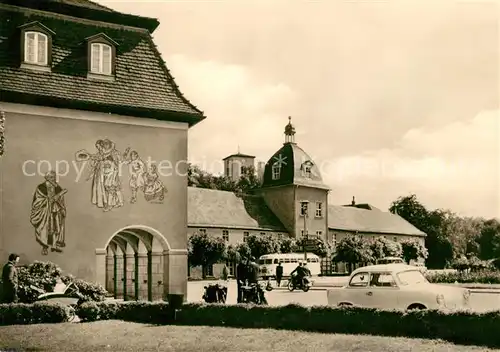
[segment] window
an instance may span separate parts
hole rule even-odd
[[[206,268],[206,275],[209,276],[214,276],[213,273],[213,265],[207,265]]]
[[[304,172],[305,170],[305,175],[307,178],[311,178],[311,166],[305,166]]]
[[[227,230],[223,230],[222,233],[222,237],[224,241],[228,242],[229,240],[229,231]]]
[[[260,235],[264,236],[266,233],[264,232],[260,232]]]
[[[274,163],[272,167],[272,179],[274,180],[278,180],[280,177],[281,169],[281,165],[278,163]]]
[[[200,234],[206,234],[206,229],[200,229],[198,230]]]
[[[248,231],[244,231],[243,234],[243,241],[245,242],[247,241],[249,236],[249,232]]]
[[[112,50],[111,46],[106,44],[100,43],[92,43],[91,46],[91,70],[90,68],[91,73],[97,74],[112,75]]]
[[[24,37],[24,62],[26,63],[45,66],[48,65],[48,51],[49,43],[48,36],[40,32],[30,31],[26,31]]]
[[[307,216],[308,212],[308,203],[306,202],[301,202],[300,205],[300,215],[303,216]]]
[[[230,167],[227,167],[226,170],[226,176],[231,176],[230,171]]]
[[[323,211],[322,202],[316,202],[316,207],[315,216],[318,217],[322,217],[323,215]]]
[[[369,273],[365,272],[362,272],[357,274],[352,277],[349,283],[349,286],[354,287],[364,287],[368,286],[369,278]]]
[[[398,241],[398,238],[397,237],[393,237],[393,241],[396,242]]]
[[[316,231],[316,236],[320,238],[322,237],[322,231]]]
[[[396,283],[393,277],[390,273],[372,273],[370,281],[370,286],[381,287],[396,287]]]
[[[304,230],[301,230],[301,236],[304,236]],[[309,234],[309,231],[307,231],[307,234]]]

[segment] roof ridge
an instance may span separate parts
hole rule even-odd
[[[149,45],[153,51],[155,55],[159,60],[161,68],[167,76],[167,79],[170,83],[175,93],[184,103],[188,104],[191,108],[197,112],[202,115],[202,119],[206,118],[203,111],[197,107],[189,100],[188,100],[180,90],[178,85],[176,83],[174,78],[170,72],[166,63],[162,57],[160,52],[156,44],[154,42],[150,32],[147,37]]]

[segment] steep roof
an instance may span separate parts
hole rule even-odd
[[[180,91],[154,44],[150,33],[144,30],[97,22],[91,22],[61,15],[33,10],[26,7],[17,7],[0,4],[0,18],[8,19],[0,22],[0,95],[2,101],[86,110],[173,121],[187,122],[192,125],[204,119],[203,113],[185,98]],[[56,33],[52,39],[52,63],[51,72],[43,72],[21,69],[19,26],[37,21]],[[88,63],[85,39],[102,32],[119,44],[116,50],[116,72],[114,81],[95,81],[87,78]],[[74,0],[70,2],[83,2]]]
[[[274,214],[266,205],[264,201],[261,197],[248,195],[238,196],[234,192],[229,192],[202,188],[188,187],[188,226],[207,227],[219,227],[279,231],[286,232],[285,228]]]
[[[314,162],[310,156],[301,148],[295,143],[288,142],[283,145],[268,161],[265,165],[262,188],[287,185],[296,185],[313,187],[325,189],[329,189],[329,187],[323,183],[319,167]],[[272,172],[273,164],[281,164],[280,178],[276,180],[272,180]],[[309,164],[311,168],[311,178],[305,177],[304,170],[306,164]]]
[[[348,206],[329,205],[328,210],[328,225],[330,229],[339,230],[357,231],[361,232],[393,234],[425,236],[425,234],[401,217],[395,214],[381,211],[375,208],[371,210]]]
[[[56,3],[60,3],[77,6],[85,8],[93,9],[110,12],[116,12],[110,8],[107,7],[97,3],[93,1],[85,0],[48,0]]]

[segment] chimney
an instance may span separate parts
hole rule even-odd
[[[356,206],[355,196],[353,196],[351,204],[352,206]]]

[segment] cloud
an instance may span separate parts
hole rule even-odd
[[[189,159],[201,165],[210,171],[217,172],[222,171],[221,159],[229,154],[237,152],[239,146],[242,153],[255,155],[259,158],[264,160],[269,157],[269,151],[278,148],[282,140],[283,129],[287,122],[287,113],[296,101],[296,94],[290,87],[281,82],[275,82],[257,79],[249,68],[241,65],[228,64],[212,61],[201,61],[182,55],[167,56],[167,64],[175,75],[176,82],[187,98],[191,98],[204,112],[208,118],[201,124],[190,130]]]
[[[323,176],[326,182],[333,186],[332,201],[344,203],[353,195],[359,195],[358,199],[386,207],[399,196],[414,192],[430,209],[439,208],[449,208],[460,213],[480,216],[499,217],[500,210],[500,110],[482,112],[469,121],[452,123],[437,129],[412,129],[402,136],[394,149],[380,149],[334,159],[329,162],[325,161]]]

